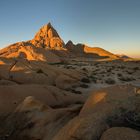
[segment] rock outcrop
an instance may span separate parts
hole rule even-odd
[[[2,130],[0,126],[0,138],[2,139],[6,138],[8,140],[33,140],[42,140],[44,139],[51,140],[55,135],[65,124],[79,113],[81,106],[82,105],[76,105],[72,107],[70,107],[59,109],[54,109],[48,106],[49,105],[44,105],[43,103],[36,99],[32,96],[27,96],[24,101],[20,104],[18,106],[12,114],[7,117],[3,119],[3,123],[0,122],[1,126],[3,126],[3,128]]]
[[[140,138],[140,132],[130,128],[122,127],[114,127],[110,129],[109,129],[103,133],[103,134],[100,140],[139,140]]]
[[[79,114],[78,116],[68,122],[57,134],[54,138],[53,140],[74,140],[72,139],[81,140],[79,139],[86,140],[99,140],[104,131],[105,131],[111,127],[119,126],[123,127],[127,125],[127,127],[132,127],[136,129],[139,129],[139,116],[140,112],[139,103],[140,99],[139,95],[134,92],[134,87],[129,85],[125,86],[121,85],[123,86],[116,86],[108,88],[103,89],[93,93],[86,102]],[[129,138],[129,133],[128,136]]]
[[[52,49],[59,50],[63,49],[64,45],[64,43],[62,39],[60,37],[57,32],[53,27],[50,22],[49,24],[48,22],[48,24],[42,27],[35,36],[33,40],[31,40],[31,43],[37,47],[47,48]]]
[[[58,56],[58,55],[53,52],[53,50],[60,51],[60,50],[64,52],[65,52],[64,46],[64,42],[63,41],[59,36],[57,32],[52,26],[49,22],[48,24],[42,27],[35,36],[34,39],[28,41],[20,42],[13,44],[1,50],[0,51],[0,57],[15,58],[20,58],[30,60],[45,61],[49,63],[58,63],[62,61],[61,59],[61,55]],[[62,52],[62,56],[64,55]]]
[[[87,58],[91,58],[91,59],[95,58],[100,59],[106,58],[113,59],[119,59],[119,56],[113,54],[101,48],[93,47],[93,48],[83,44],[78,44],[76,45],[71,42],[73,41],[68,41],[68,43],[66,45],[57,32],[51,24],[52,23],[47,23],[49,24],[42,26],[38,32],[37,32],[35,36],[32,40],[19,42],[11,45],[1,50],[0,51],[0,57],[15,58],[21,58],[31,60],[36,60],[45,61],[49,63],[59,63],[63,61],[65,61],[71,57],[73,58],[77,58],[79,60],[78,58],[80,57]]]
[[[75,45],[71,40],[67,42],[65,46],[65,47],[69,52],[77,57],[93,58],[103,59],[106,58],[115,59],[119,59],[119,56],[118,56],[103,49],[98,47],[90,47],[84,44],[77,44]]]

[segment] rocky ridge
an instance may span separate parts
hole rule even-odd
[[[118,56],[107,51],[101,48],[95,47],[90,47],[86,45],[82,44],[78,44],[76,45],[71,42],[73,41],[68,41],[68,43],[66,43],[66,45],[57,32],[51,24],[52,23],[48,23],[48,24],[41,27],[39,31],[38,31],[33,39],[28,41],[19,42],[11,45],[1,50],[0,51],[0,57],[15,58],[25,58],[29,60],[38,60],[45,61],[49,63],[58,63],[63,61],[67,58],[69,61],[71,57],[76,59],[79,60],[78,58],[80,57],[84,58],[99,59],[107,58],[112,59],[119,59],[119,56]]]

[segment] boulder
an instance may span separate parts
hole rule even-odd
[[[109,127],[122,126],[122,127],[127,125],[128,127],[132,127],[136,129],[139,129],[140,124],[137,122],[140,122],[139,115],[140,117],[140,98],[139,94],[136,94],[134,88],[135,90],[134,86],[130,85],[125,85],[127,86],[121,85],[123,86],[117,86],[105,88],[93,93],[88,99],[80,112],[80,114],[76,117],[68,122],[56,135],[53,140],[75,140],[73,139],[82,140],[99,140],[99,139],[104,131],[108,129]]]
[[[31,96],[27,97],[26,97],[24,101],[16,108],[16,110],[4,119],[3,118],[3,122],[0,122],[1,126],[3,126],[3,128],[2,130],[0,129],[1,138],[4,139],[6,136],[6,139],[11,140],[17,140],[15,139],[26,140],[24,139],[30,140],[32,139],[37,140],[41,139],[42,140],[44,139],[51,140],[55,135],[67,122],[78,114],[81,107],[80,105],[76,105],[72,107],[65,108],[59,109],[53,109],[47,105],[41,104],[43,103]]]
[[[115,127],[111,128],[104,132],[100,140],[140,140],[140,132],[130,128],[122,127]]]

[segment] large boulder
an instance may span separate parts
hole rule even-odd
[[[93,93],[88,99],[77,117],[69,121],[69,123],[64,126],[56,135],[53,140],[73,140],[75,139],[80,140],[78,139],[85,140],[97,140],[101,137],[102,133],[110,127],[121,126],[125,126],[132,127],[136,129],[138,129],[140,120],[139,118],[140,114],[140,98],[139,94],[135,92],[135,88],[134,87],[130,85],[125,85],[127,86],[121,85],[123,86],[117,86],[106,88],[103,89]]]
[[[55,81],[57,87],[61,89],[66,89],[71,88],[74,84],[75,86],[75,84],[77,81],[77,79],[72,78],[66,75],[61,74],[61,75],[58,76]]]
[[[59,109],[53,109],[47,105],[41,104],[43,103],[37,100],[33,97],[29,96],[30,97],[26,97],[24,101],[17,107],[15,111],[5,118],[4,118],[2,122],[0,122],[1,125],[0,130],[1,137],[0,138],[4,139],[5,138],[8,140],[32,140],[30,139],[38,140],[42,140],[44,139],[51,140],[54,136],[67,122],[78,114],[81,107],[80,105],[76,105],[72,107],[65,108]]]
[[[49,65],[46,63],[42,61],[31,61],[24,59],[18,59],[20,58],[12,59],[8,58],[6,59],[0,58],[0,64],[1,62],[0,69],[0,79],[1,79],[14,82],[20,84],[41,84],[54,85],[58,87],[60,87],[64,89],[65,87],[70,86],[70,88],[73,84],[77,84],[77,83],[84,75],[80,71],[65,69],[60,67],[56,67],[53,65]]]
[[[82,95],[80,95],[65,91],[53,86],[30,84],[32,85],[20,85],[16,84],[18,85],[0,85],[0,114],[3,114],[11,112],[22,102],[27,96],[33,96],[38,100],[40,100],[43,104],[48,105],[54,108],[64,107],[68,106],[72,104],[83,103],[87,99]]]
[[[140,132],[130,128],[122,127],[115,127],[111,128],[104,132],[100,140],[140,140]]]
[[[131,110],[132,106],[131,102],[132,98],[136,98],[137,93],[135,91],[135,87],[131,85],[115,85],[117,86],[113,86],[105,88],[99,89],[98,91],[91,93],[90,97],[88,99],[85,104],[80,113],[82,115],[96,112],[100,110],[100,112],[103,111],[107,113],[114,110],[116,108],[124,107],[129,108],[130,108]]]

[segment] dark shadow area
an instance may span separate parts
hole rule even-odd
[[[124,109],[122,109],[121,108],[120,113],[117,114],[112,116],[109,116],[107,120],[107,124],[111,127],[127,127],[140,131],[140,113],[136,111],[128,111]]]

